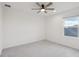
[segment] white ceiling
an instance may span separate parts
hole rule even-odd
[[[63,12],[74,8],[79,7],[79,2],[55,2],[54,5],[58,13],[61,12]]]
[[[34,3],[36,2],[5,2],[1,4],[4,5],[6,3],[11,5],[13,7],[9,8],[7,9],[9,9],[21,11],[26,13],[37,14],[37,11],[33,11],[32,8],[39,7]],[[54,2],[53,5],[49,6],[52,7],[54,6],[57,12],[55,13],[60,13],[74,8],[79,7],[79,2]],[[49,11],[48,14],[42,13],[39,14],[46,15],[50,15],[55,14],[51,11]],[[47,4],[46,2],[45,4]],[[40,3],[41,3],[41,2],[40,1]],[[4,6],[3,5],[3,7],[4,7]]]

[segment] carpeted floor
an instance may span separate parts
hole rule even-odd
[[[5,49],[2,51],[2,53],[1,57],[76,57],[77,56],[78,58],[79,54],[79,51],[74,49],[65,47],[54,43],[52,43],[46,40],[42,40],[44,41],[39,41],[35,43],[27,44],[14,47]]]

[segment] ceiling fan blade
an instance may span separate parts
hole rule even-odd
[[[54,3],[50,2],[45,6],[47,7],[53,4]]]
[[[46,11],[43,12],[48,13]]]
[[[54,8],[46,8],[46,10],[54,10]]]
[[[40,8],[41,6],[37,1],[36,3]]]
[[[38,13],[42,12],[40,11],[36,12]]]
[[[39,8],[32,8],[32,10],[42,10]]]

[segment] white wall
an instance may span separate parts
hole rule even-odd
[[[3,38],[2,34],[3,36],[2,31],[2,7],[0,2],[0,53],[1,55],[2,47],[2,36]]]
[[[19,10],[13,9],[9,8],[11,9],[7,8],[4,8],[4,18],[3,22],[4,26],[3,25],[4,31],[4,40],[3,45],[4,43],[3,47],[5,48],[12,47],[18,45],[25,44],[37,41],[45,39],[45,30],[44,32],[45,28],[44,29],[45,25],[45,23],[44,25],[45,21],[43,18],[43,17],[37,15],[29,14],[28,12],[24,12]]]
[[[69,11],[61,13],[62,14],[57,14],[49,18],[48,17],[47,24],[47,40],[57,43],[68,46],[70,47],[79,49],[79,38],[71,37],[65,37],[64,34],[64,21],[63,17],[66,17],[79,15],[79,8],[75,9],[73,9]]]

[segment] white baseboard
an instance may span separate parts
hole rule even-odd
[[[73,49],[79,51],[79,49],[68,45],[60,43],[50,40],[47,40],[50,42],[54,44],[56,44],[62,46]]]
[[[27,43],[28,42],[24,42],[14,45],[9,45],[9,46],[2,48],[5,49],[18,46],[21,45],[34,43],[45,39],[41,39],[37,40],[30,41]]]

